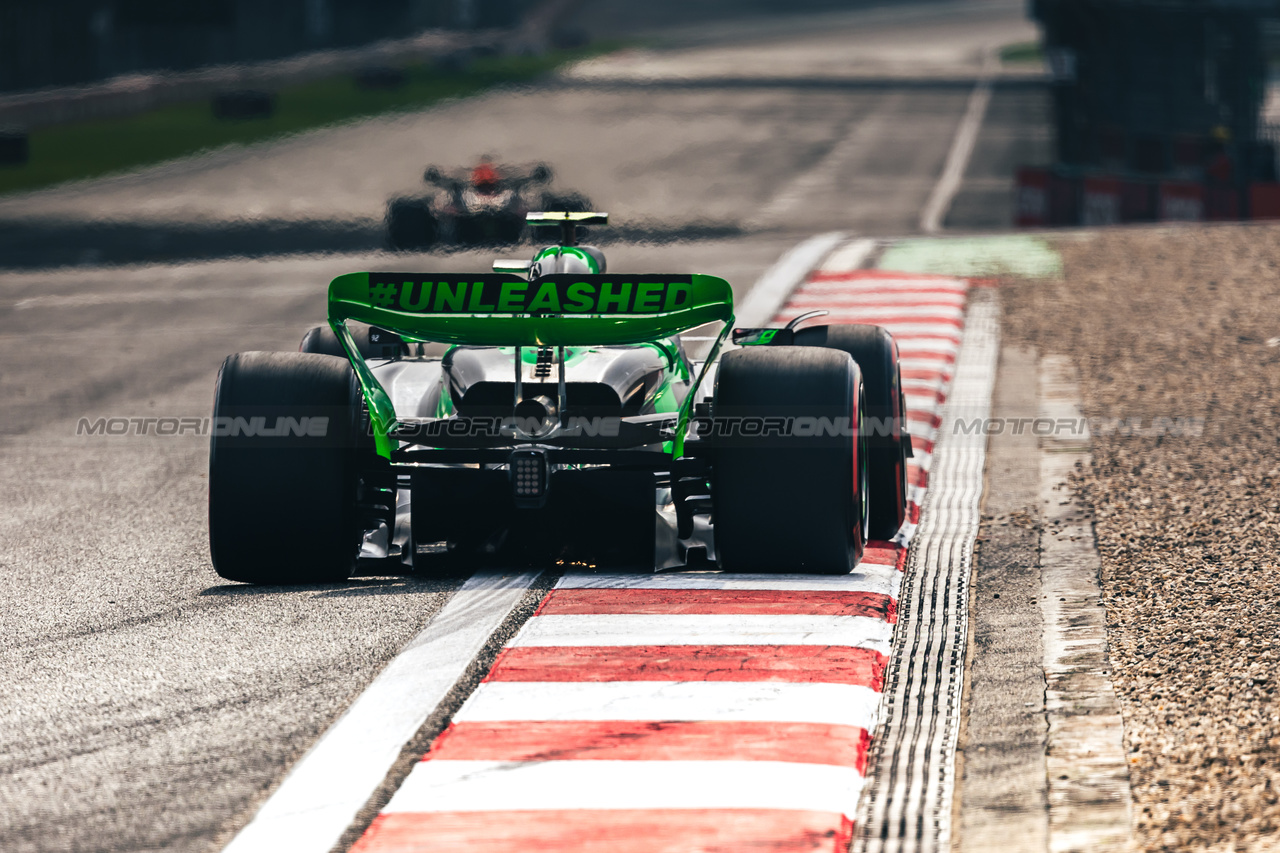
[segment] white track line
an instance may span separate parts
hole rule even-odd
[[[388,665],[342,716],[301,759],[251,821],[225,849],[229,853],[326,853],[337,843],[410,740],[537,578],[538,572],[519,573],[479,573],[468,580],[430,622]]]
[[[877,245],[876,240],[866,239],[856,239],[848,242],[831,253],[829,257],[823,262],[819,271],[828,273],[851,272],[861,268]]]
[[[920,226],[925,233],[938,233],[942,227],[942,221],[950,207],[959,189],[990,101],[992,88],[990,79],[984,77],[975,87],[970,96],[965,113],[959,125],[941,175],[922,211]]]
[[[797,285],[834,249],[846,239],[845,232],[829,232],[814,236],[796,245],[785,253],[761,276],[735,311],[737,325],[743,327],[758,327],[769,323],[786,301]]]
[[[614,615],[559,615],[537,616],[529,620],[512,642],[512,646],[738,645],[825,645],[856,646],[888,653],[892,627],[881,618],[834,615],[646,614],[618,614]]]
[[[856,726],[870,731],[874,729],[880,693],[862,685],[819,683],[695,681],[691,682],[624,682],[486,682],[479,687],[454,717],[454,722],[571,721],[660,721],[785,722]]]
[[[384,811],[389,812],[494,811],[588,809],[785,809],[853,814],[864,780],[855,768],[774,761],[661,761],[567,760],[531,762],[428,760],[416,766]],[[427,850],[431,839],[421,839]]]

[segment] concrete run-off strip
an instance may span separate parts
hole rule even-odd
[[[958,795],[959,853],[982,853],[994,849],[1032,853],[1127,850],[1129,827],[1129,783],[1122,743],[1122,727],[1106,654],[1105,612],[1098,604],[1098,559],[1090,517],[1070,487],[1070,475],[1079,463],[1088,464],[1089,438],[1086,429],[1054,436],[1007,431],[991,436],[981,549],[975,564],[965,728],[961,741],[963,772]],[[994,410],[995,417],[1072,418],[1081,425],[1075,369],[1061,356],[1039,360],[1036,350],[1007,347],[1002,356]]]
[[[1044,525],[1041,537],[1041,569],[1048,738],[1047,761],[1051,853],[1100,853],[1127,849],[1131,816],[1129,776],[1123,746],[1123,726],[1107,656],[1106,621],[1098,581],[1101,564],[1094,537],[1092,517],[1069,484],[1073,470],[1090,462],[1089,437],[1085,435],[1041,436],[1040,492]],[[1082,419],[1078,373],[1068,357],[1047,355],[1040,363],[1040,417]]]
[[[1040,451],[1032,431],[1005,430],[989,437],[982,529],[975,557],[971,599],[971,640],[968,651],[964,726],[960,742],[962,761],[957,799],[958,853],[988,853],[993,850],[1045,853],[1048,849],[1045,692],[1039,549]],[[992,412],[995,419],[1034,418],[1038,413],[1038,363],[1035,349],[1006,346],[1002,350]]]

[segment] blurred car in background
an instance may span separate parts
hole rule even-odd
[[[519,242],[525,234],[527,214],[534,210],[583,212],[591,209],[591,201],[580,193],[545,190],[535,196],[534,187],[547,187],[553,180],[553,171],[544,163],[521,166],[499,165],[486,156],[473,167],[445,172],[433,165],[424,171],[424,181],[434,189],[426,195],[397,197],[388,202],[386,221],[388,246],[397,251],[427,250],[438,245],[467,246],[509,244]]]

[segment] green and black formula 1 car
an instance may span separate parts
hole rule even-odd
[[[329,285],[329,324],[312,330],[297,353],[246,352],[228,357],[218,374],[210,464],[209,521],[213,564],[223,578],[256,583],[308,583],[345,579],[365,560],[381,560],[419,572],[454,571],[474,566],[572,565],[658,570],[689,565],[743,572],[849,572],[869,539],[890,539],[905,519],[907,436],[896,346],[887,331],[875,326],[792,324],[782,329],[736,329],[730,284],[708,274],[610,274],[598,249],[576,245],[576,227],[608,221],[598,213],[533,213],[532,225],[560,224],[563,238],[525,263],[495,263],[497,272],[477,275],[360,272],[340,276]],[[703,356],[691,357],[680,335],[706,325],[716,329]]]

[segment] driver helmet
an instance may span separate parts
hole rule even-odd
[[[550,246],[535,254],[530,271],[532,278],[555,274],[603,274],[606,270],[606,262],[604,254],[600,249],[590,246]]]
[[[486,191],[493,191],[499,182],[500,177],[496,169],[488,158],[483,158],[480,162],[472,171],[471,180],[474,187]]]

